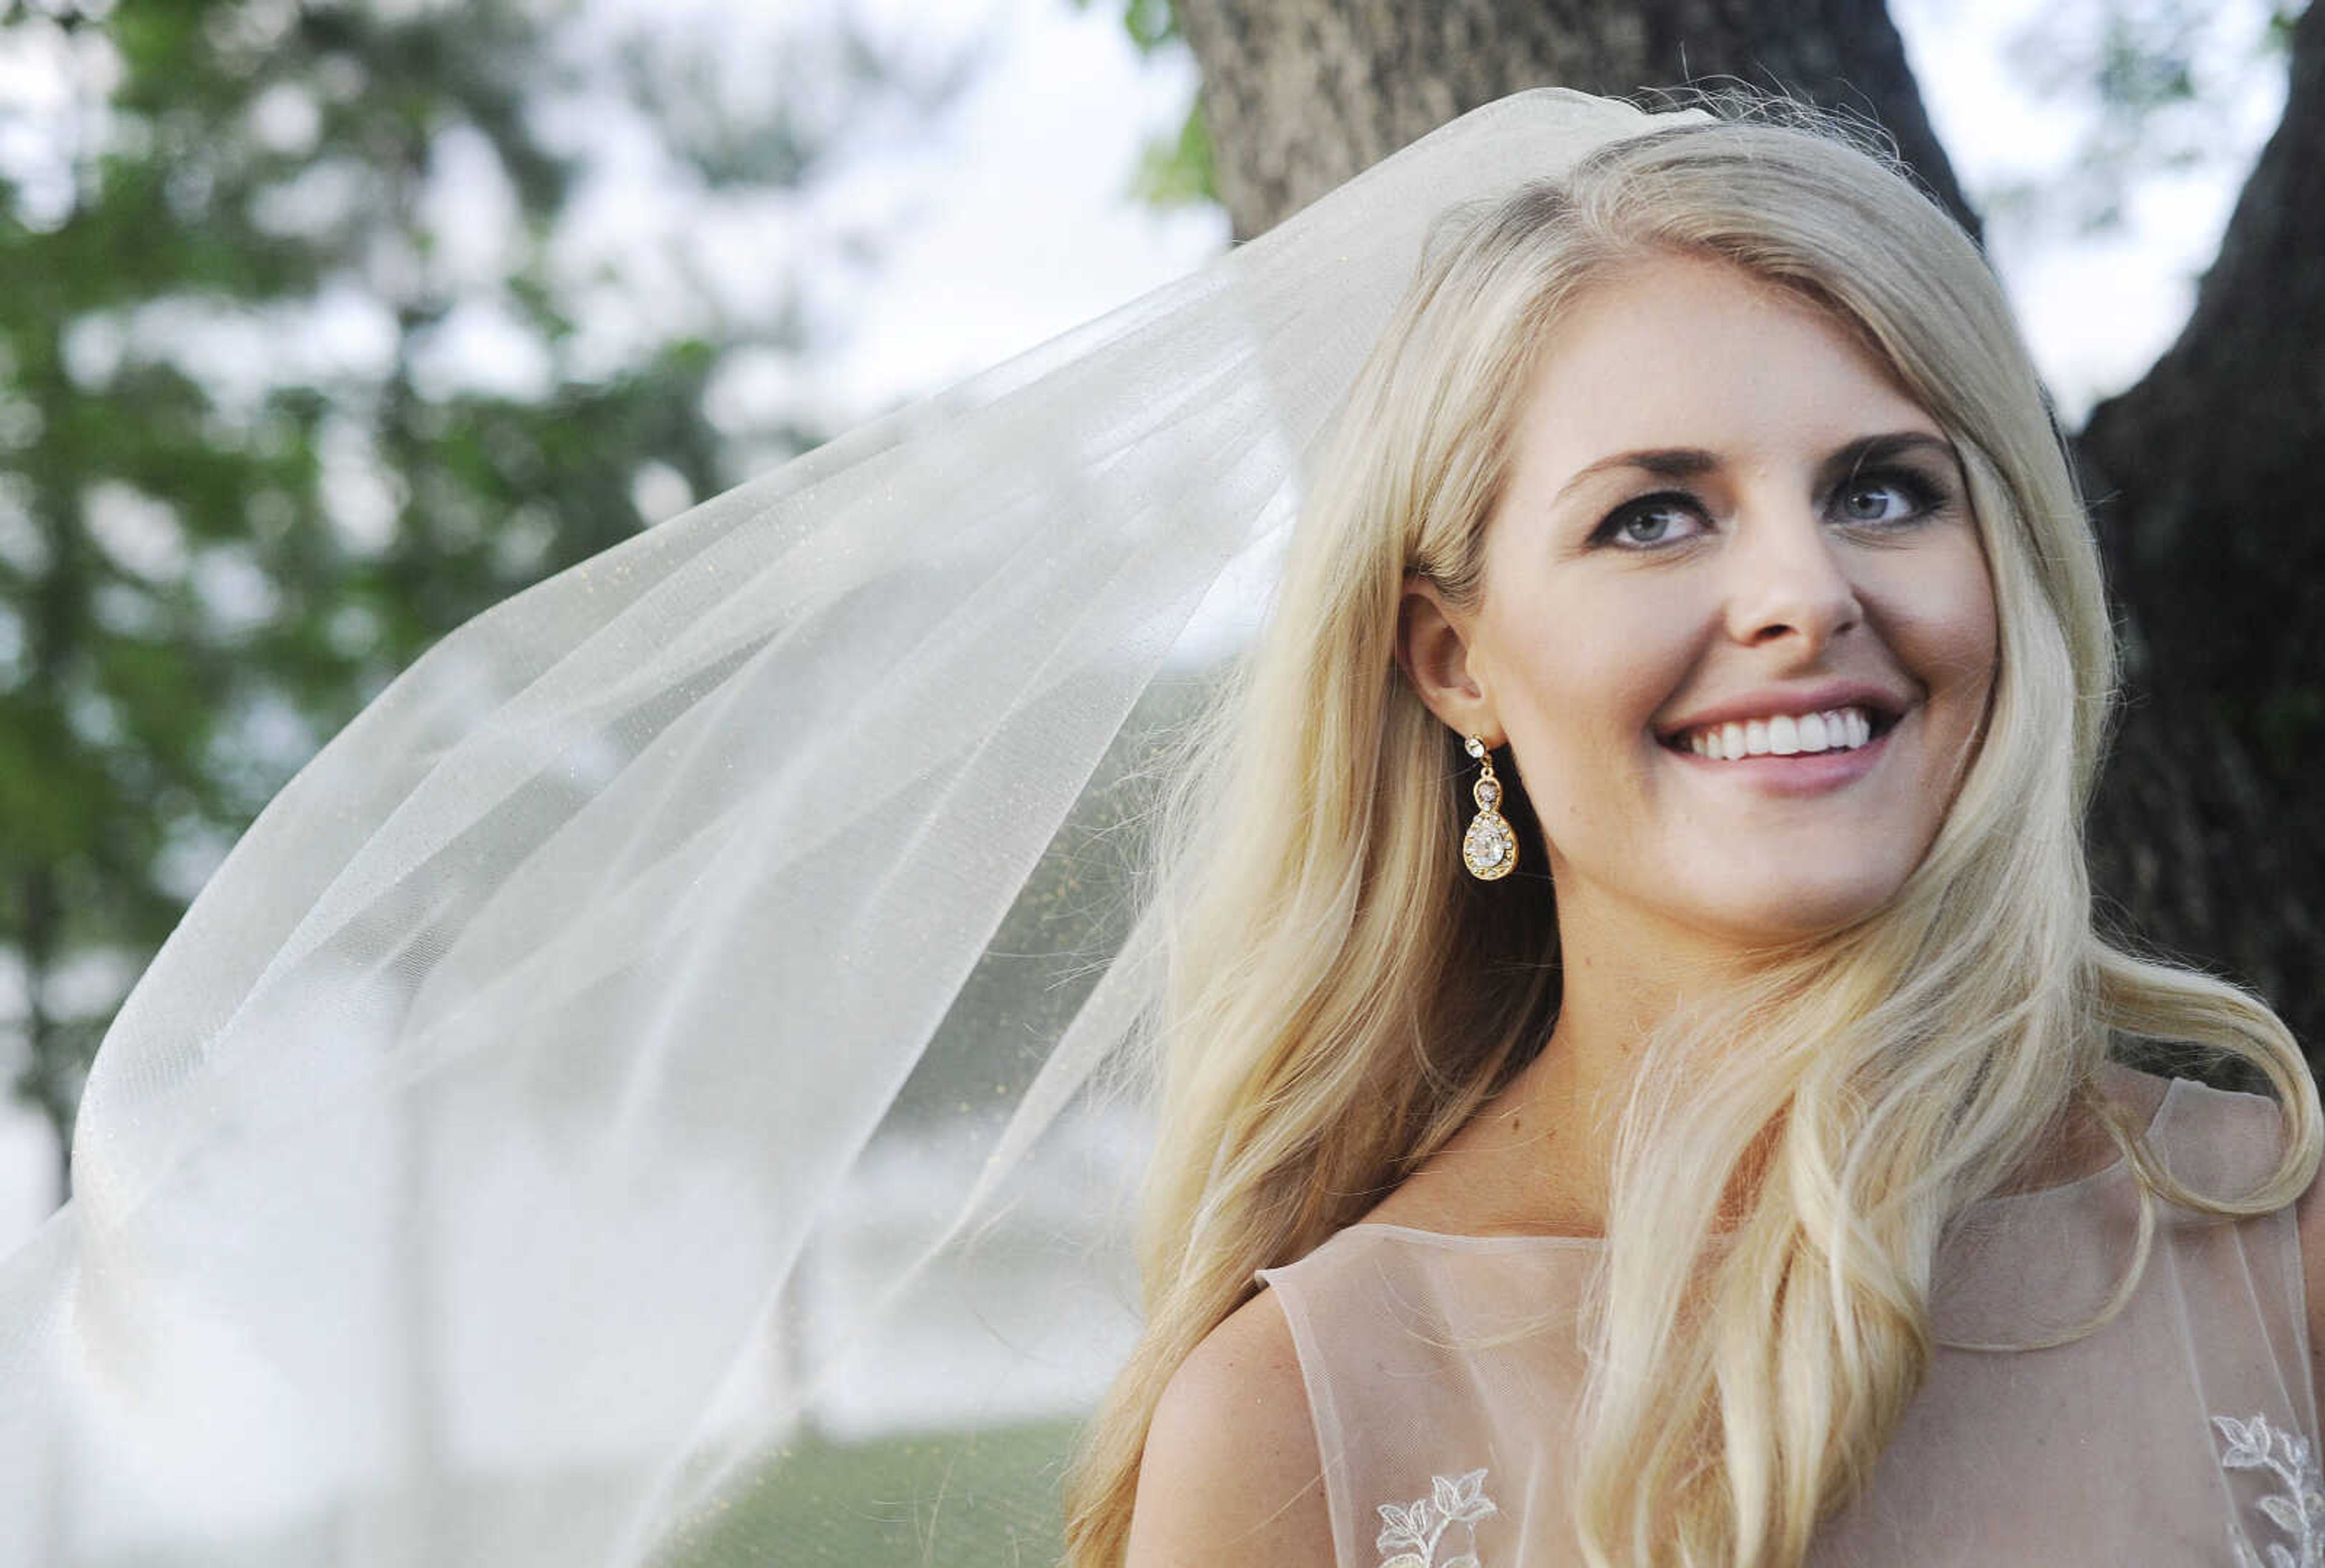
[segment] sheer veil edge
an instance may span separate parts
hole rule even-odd
[[[733,1480],[779,1464],[787,1442],[916,1419],[969,1429],[1070,1406],[1127,1331],[1117,1180],[1135,1157],[1136,1118],[1097,1117],[1088,1086],[1135,1033],[1145,977],[1113,956],[1123,912],[1076,905],[1072,871],[1102,837],[1076,830],[1119,781],[1138,706],[1227,641],[1243,583],[1297,511],[1301,466],[1409,281],[1439,213],[1559,172],[1603,143],[1691,118],[1549,89],[1497,101],[1444,127],[1193,275],[643,533],[462,626],[408,670],[283,790],[205,888],[122,1008],[90,1076],[73,1151],[76,1199],[0,1269],[0,1550],[9,1563],[560,1564],[724,1560],[709,1531]],[[903,1355],[918,1313],[944,1305],[992,1351],[954,1391],[842,1398],[864,1356]],[[1034,1253],[1090,1263],[1082,1293],[1024,1287]]]

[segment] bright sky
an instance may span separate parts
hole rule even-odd
[[[1124,198],[1127,174],[1144,134],[1174,127],[1197,79],[1183,55],[1143,63],[1126,43],[1110,0],[1077,13],[1060,0],[992,0],[993,36],[1005,41],[991,72],[945,131],[959,162],[918,227],[902,237],[854,321],[839,381],[861,407],[909,389],[931,390],[1174,278],[1223,247],[1226,227],[1213,214],[1154,215]],[[2181,173],[2139,181],[2120,232],[2081,239],[2055,233],[2039,218],[1991,225],[1996,255],[2044,373],[2071,421],[2098,397],[2128,385],[2167,344],[2189,309],[2193,279],[2211,256],[2240,181],[2282,108],[2282,70],[2250,58],[2267,8],[2253,0],[2222,0],[2198,64],[2228,108],[2196,125],[2167,124],[2205,154]],[[2098,8],[2012,0],[1891,0],[1938,130],[1974,197],[2008,182],[2055,176],[2092,114],[2072,93],[2040,91],[2008,63],[2014,42],[2040,23],[2052,46],[2089,44],[2077,13]],[[952,11],[982,9],[974,0],[950,0]]]
[[[2132,385],[2175,336],[2192,305],[2194,283],[2213,255],[2243,179],[2282,112],[2285,85],[2281,63],[2257,49],[2270,7],[2251,0],[2219,0],[2193,60],[2202,104],[2158,116],[2157,138],[2186,154],[2184,167],[2139,179],[2129,192],[2122,227],[2101,235],[2075,237],[2050,199],[2013,219],[1996,218],[1993,196],[2006,183],[2054,177],[2093,118],[2089,99],[2070,90],[2042,92],[2009,63],[2015,46],[2028,39],[2090,51],[2101,6],[2023,0],[1890,0],[1934,123],[1969,194],[1987,210],[1989,246],[2038,362],[2070,424],[2079,424],[2093,402]]]
[[[807,396],[838,423],[861,418],[1001,360],[1190,271],[1225,248],[1226,223],[1217,212],[1152,212],[1126,194],[1140,147],[1177,125],[1197,79],[1186,55],[1141,60],[1124,36],[1116,0],[1079,11],[1058,0],[857,0],[857,9],[934,42],[979,40],[987,53],[980,75],[925,137],[899,135],[863,160],[820,216],[733,215],[705,222],[675,196],[666,170],[618,159],[584,217],[610,250],[641,238],[686,237],[702,271],[672,273],[659,297],[682,302],[704,287],[748,303],[754,277],[817,260],[838,224],[869,216],[885,241],[868,267],[844,269],[825,297],[840,340],[803,388],[795,370],[746,366],[718,391],[744,413]],[[1995,251],[2043,370],[2070,420],[2136,377],[2177,330],[2244,173],[2282,107],[2282,70],[2253,64],[2250,44],[2265,10],[2257,0],[2223,0],[2199,66],[2230,107],[2205,122],[2174,127],[2201,154],[2181,172],[2141,182],[2118,232],[2080,239],[2040,218],[1993,225]],[[2070,92],[2038,92],[2005,62],[2013,40],[2038,23],[2071,46],[2083,6],[2019,0],[1892,0],[1937,125],[1975,198],[2008,181],[2053,175],[2090,115]],[[11,1247],[47,1214],[55,1155],[38,1119],[13,1108],[0,1114],[0,1251]],[[745,0],[596,0],[609,15],[651,14],[658,28],[706,28],[737,40],[726,57],[746,68],[763,61],[768,19],[846,0],[795,0],[781,8]],[[441,353],[447,374],[492,365],[499,375],[533,375],[520,346],[486,311],[458,322]],[[480,172],[449,227],[468,236],[448,264],[490,267],[491,175]],[[359,361],[383,348],[361,305],[350,305],[305,339],[307,352]],[[685,499],[641,486],[640,502],[657,514]]]

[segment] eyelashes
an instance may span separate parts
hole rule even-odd
[[[1879,524],[1921,520],[1943,510],[1951,498],[1950,491],[1914,469],[1903,468],[1876,469],[1852,476],[1835,489],[1832,500],[1844,510],[1846,521]],[[1885,489],[1895,493],[1906,503],[1907,513],[1900,518],[1866,518],[1846,513],[1847,504],[1859,496]]]
[[[1663,524],[1672,520],[1702,520],[1702,508],[1695,498],[1681,492],[1665,491],[1640,497],[1617,507],[1594,530],[1589,542],[1595,546],[1612,546],[1637,551],[1668,547],[1673,541],[1667,527],[1657,526],[1653,537],[1634,536],[1626,532],[1636,526]],[[1697,536],[1690,533],[1681,539]]]
[[[1867,466],[1838,483],[1824,499],[1827,516],[1844,526],[1865,531],[1901,530],[1950,513],[1955,498],[1950,487],[1913,468]],[[1709,532],[1709,507],[1691,492],[1673,489],[1658,491],[1626,501],[1608,513],[1589,535],[1589,544],[1641,552],[1671,548]],[[1886,494],[1894,503],[1876,514],[1864,511],[1857,503]]]

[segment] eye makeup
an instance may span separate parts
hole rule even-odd
[[[1950,513],[1959,494],[1951,446],[1941,438],[1921,431],[1866,436],[1839,448],[1820,465],[1819,486],[1827,513],[1837,522],[1859,529],[1903,528]],[[1700,496],[1688,489],[1664,488],[1630,498],[1609,510],[1591,530],[1585,548],[1612,547],[1638,553],[1670,549],[1700,536],[1700,530],[1673,536],[1667,525],[1647,539],[1625,532],[1665,518],[1690,515],[1709,526],[1713,508]],[[1576,474],[1560,492],[1562,500],[1587,477],[1627,469],[1663,478],[1694,478],[1717,471],[1721,463],[1715,454],[1696,449],[1669,449],[1624,453],[1592,463]],[[1896,516],[1869,517],[1848,515],[1845,504],[1852,496],[1886,488],[1902,498],[1907,510]],[[1947,473],[1931,471],[1941,456]]]

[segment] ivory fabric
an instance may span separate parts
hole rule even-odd
[[[2135,1179],[2121,1161],[2073,1183],[1975,1204],[1941,1255],[1931,1307],[1941,1350],[1866,1492],[1826,1525],[1809,1560],[1817,1568],[2038,1563],[2052,1568],[2209,1563],[2306,1568],[2325,1559],[2325,1485],[2320,1482],[2300,1255],[2293,1210],[2231,1221],[2160,1204],[2154,1248],[2134,1299],[2106,1328],[2055,1349],[1992,1351],[1951,1348],[1964,1342],[2024,1345],[2087,1319],[2109,1297],[2132,1254],[2139,1207]],[[1571,1428],[1584,1369],[1577,1314],[1603,1246],[1590,1238],[1444,1235],[1387,1224],[1358,1223],[1291,1266],[1263,1271],[1293,1332],[1322,1460],[1338,1562],[1345,1568],[1448,1568],[1473,1553],[1476,1568],[1549,1568],[1579,1561],[1570,1519]],[[2149,1131],[2167,1166],[2200,1192],[2247,1191],[2274,1166],[2281,1136],[2272,1102],[2175,1079]]]
[[[1597,147],[1706,119],[1544,89],[1468,114],[1197,273],[624,542],[489,610],[435,644],[297,775],[238,842],[128,997],[95,1059],[73,1140],[74,1199],[0,1266],[0,1563],[153,1568],[530,1568],[966,1561],[1056,1531],[1054,1470],[1028,1475],[1023,1536],[977,1523],[949,1471],[902,1486],[892,1465],[943,1443],[1027,1454],[1089,1399],[1135,1331],[1116,1277],[1137,1140],[1113,1129],[1142,1087],[1138,1032],[1162,974],[1113,864],[1135,840],[1160,741],[1209,696],[1301,501],[1304,468],[1447,214],[1561,175]]]

